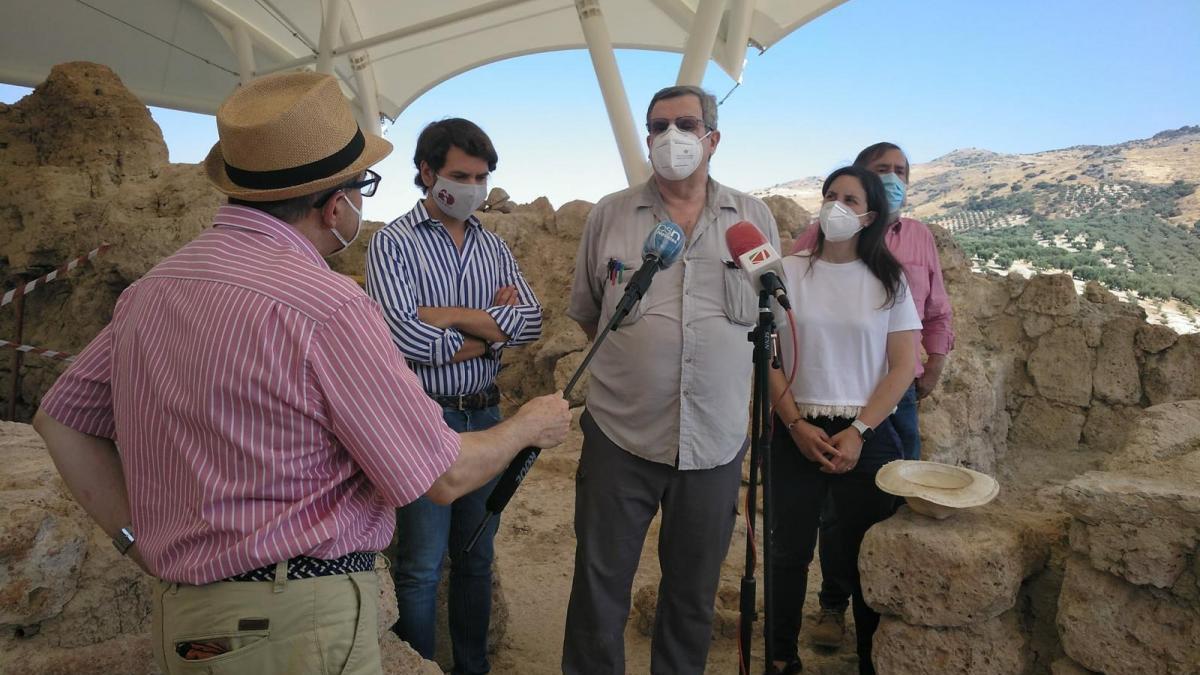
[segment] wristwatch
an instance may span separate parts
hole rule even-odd
[[[850,426],[856,429],[859,433],[864,443],[870,440],[874,434],[874,429],[858,419],[854,419]]]
[[[126,555],[135,542],[135,538],[132,529],[132,525],[128,525],[120,529],[117,535],[112,538],[112,542],[114,546],[122,555]]]

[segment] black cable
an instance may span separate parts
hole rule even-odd
[[[290,25],[269,5],[264,5],[263,0],[255,0],[256,3],[296,39],[314,54],[318,53],[317,49],[310,43],[310,41],[300,34],[297,29]]]
[[[76,2],[85,6],[103,15],[137,31],[162,43],[200,60],[207,64],[237,77],[241,75],[237,72],[231,70],[213,62],[206,58],[172,43],[165,39],[151,33],[122,19],[92,5],[84,0],[75,0]]]

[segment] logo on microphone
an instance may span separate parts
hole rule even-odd
[[[750,262],[755,265],[766,262],[770,257],[770,253],[765,249],[761,249],[751,254],[750,258]]]

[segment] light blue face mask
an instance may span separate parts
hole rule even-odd
[[[888,200],[890,214],[894,216],[899,213],[904,202],[906,194],[906,184],[894,173],[886,173],[880,175]]]

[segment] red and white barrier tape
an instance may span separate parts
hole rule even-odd
[[[39,348],[29,345],[20,344],[4,340],[0,340],[0,349],[5,349],[38,355],[47,358],[55,359],[70,362],[76,359],[74,355],[64,352]]]
[[[16,297],[27,294],[38,286],[53,281],[61,275],[65,275],[83,263],[92,260],[110,248],[110,244],[105,243],[98,248],[84,255],[79,256],[47,274],[8,291],[0,299],[0,307],[13,302]]]

